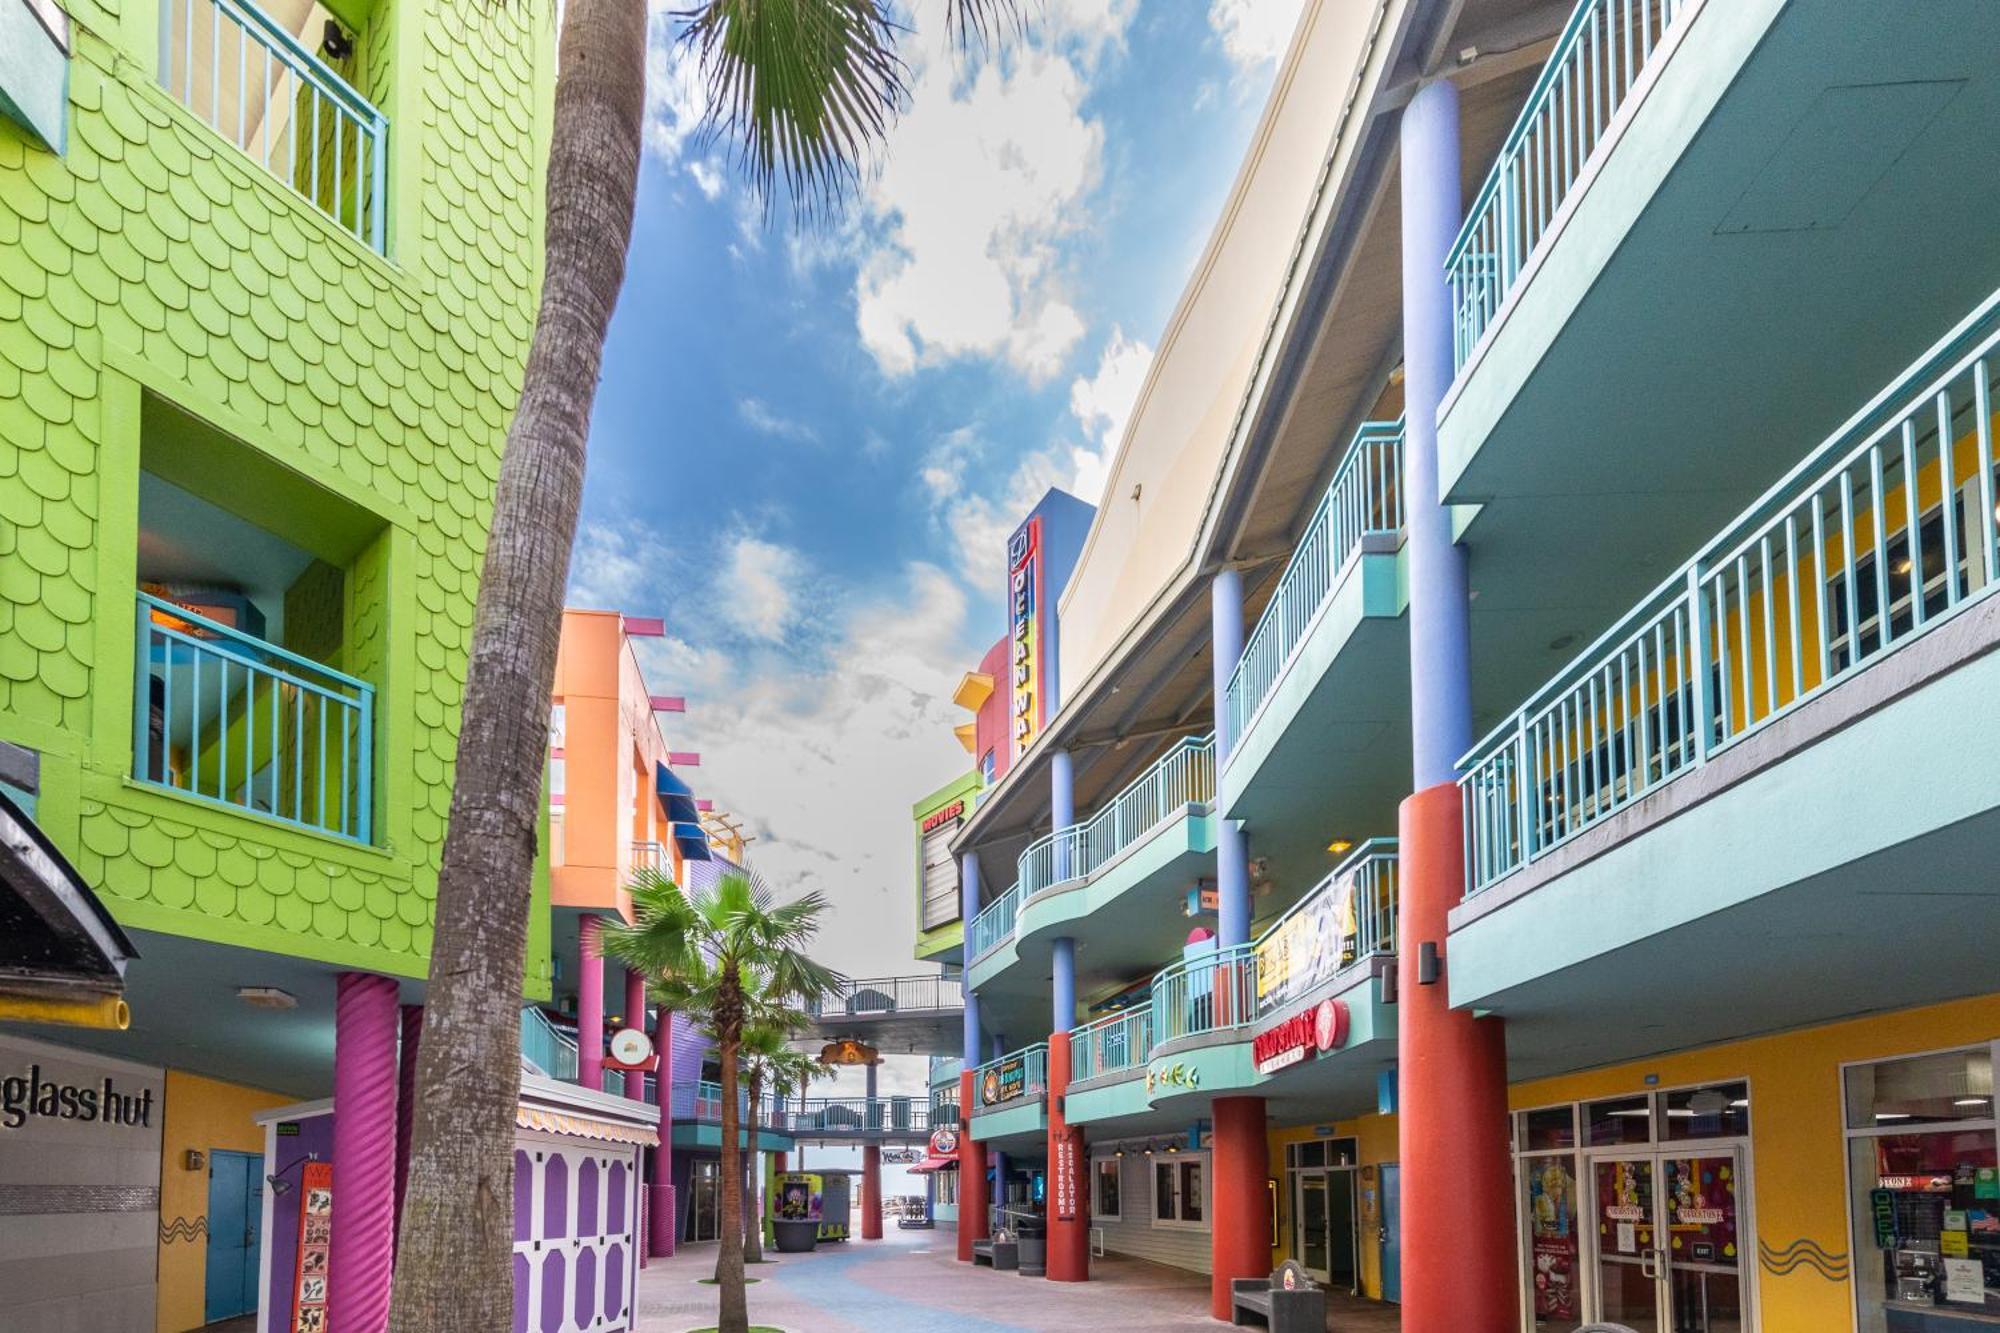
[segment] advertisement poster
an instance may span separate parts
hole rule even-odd
[[[1675,1260],[1692,1263],[1733,1264],[1737,1257],[1737,1215],[1735,1159],[1731,1156],[1669,1159],[1664,1163],[1669,1241]]]
[[[1652,1182],[1652,1164],[1642,1161],[1599,1161],[1594,1166],[1594,1178],[1597,1197],[1597,1214],[1600,1219],[1600,1248],[1611,1253],[1634,1254],[1654,1246]]]
[[[1528,1183],[1533,1266],[1534,1312],[1537,1319],[1568,1320],[1579,1318],[1578,1263],[1579,1238],[1575,1226],[1576,1189],[1571,1163],[1566,1157],[1529,1163]]]
[[[299,1247],[295,1281],[293,1333],[328,1333],[328,1281],[333,1193],[333,1164],[313,1160],[303,1166],[300,1193]]]
[[[1356,959],[1357,933],[1354,878],[1351,872],[1326,885],[1271,931],[1257,949],[1257,979],[1260,1011],[1268,1012],[1300,999]]]
[[[1016,1057],[987,1068],[982,1075],[980,1094],[983,1105],[990,1106],[1002,1104],[1021,1098],[1025,1092],[1026,1065],[1023,1058]]]

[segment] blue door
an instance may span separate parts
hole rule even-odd
[[[224,1150],[209,1152],[209,1188],[204,1321],[211,1322],[256,1312],[261,1249],[262,1159],[258,1155]]]
[[[1380,1169],[1381,1198],[1380,1265],[1383,1298],[1387,1301],[1400,1303],[1400,1191],[1399,1166],[1385,1163]]]

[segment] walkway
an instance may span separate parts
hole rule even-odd
[[[1061,1284],[957,1264],[950,1231],[890,1231],[883,1242],[851,1242],[823,1247],[810,1256],[777,1256],[775,1262],[751,1269],[761,1280],[748,1289],[752,1323],[780,1326],[790,1333],[1016,1333],[1023,1331],[1088,1329],[1095,1333],[1151,1333],[1156,1330],[1224,1328],[1207,1316],[1208,1280],[1203,1276],[1120,1256],[1095,1261],[1089,1284]],[[640,1275],[640,1333],[674,1333],[714,1323],[715,1289],[698,1281],[712,1273],[715,1247],[691,1247],[669,1261],[655,1261]],[[1394,1333],[1400,1326],[1395,1308],[1332,1296],[1327,1327],[1340,1333]]]

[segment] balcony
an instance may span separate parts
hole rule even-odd
[[[720,1148],[720,1127],[723,1099],[720,1083],[703,1080],[695,1082],[679,1081],[671,1086],[670,1101],[673,1147]],[[795,1139],[786,1131],[784,1114],[774,1109],[760,1115],[757,1136],[757,1149],[768,1152],[789,1152],[795,1145]],[[746,1090],[739,1087],[737,1095],[739,1145],[748,1146],[748,1099]]]
[[[927,1071],[928,1085],[934,1089],[945,1088],[956,1089],[963,1066],[963,1059],[957,1056],[933,1055],[929,1057]]]
[[[1378,421],[1360,427],[1268,600],[1226,689],[1225,705],[1232,743],[1218,780],[1222,814],[1246,822],[1257,855],[1269,861],[1280,883],[1310,883],[1324,871],[1328,840],[1354,829],[1387,824],[1408,785],[1408,634],[1402,616],[1408,602],[1401,562],[1403,425]]]
[[[309,49],[302,38],[249,0],[160,0],[160,82],[169,93],[343,232],[378,254],[386,250],[389,152],[387,117]],[[300,7],[302,25],[315,10],[311,5]]]
[[[815,1035],[826,1038],[855,1037],[882,1048],[914,1053],[944,1052],[957,1047],[962,1039],[964,999],[960,977],[935,974],[844,980],[837,995],[808,1007]]]
[[[631,864],[634,871],[649,871],[664,877],[672,878],[674,874],[674,864],[671,852],[665,844],[657,841],[636,840],[631,843]]]
[[[560,1081],[576,1082],[578,1068],[578,1051],[574,1036],[557,1027],[539,1006],[524,1006],[521,1011],[521,1055],[534,1071]]]
[[[1045,1041],[1007,1053],[981,1065],[974,1071],[972,1103],[968,1128],[975,1139],[997,1145],[1004,1150],[1034,1146],[1046,1131],[1047,1045]]]
[[[1651,590],[1653,584],[1786,474],[1808,442],[1836,428],[1861,387],[1885,384],[1988,291],[2000,266],[2000,229],[1971,194],[1939,186],[2000,172],[2000,73],[1973,55],[2000,45],[2000,10],[1980,5],[1864,6],[1851,12],[1774,0],[1592,0],[1579,6],[1450,256],[1460,371],[1439,415],[1440,489],[1462,512],[1471,568],[1476,656],[1499,694],[1475,702],[1488,720]]]
[[[134,710],[134,780],[187,798],[278,821],[287,826],[363,844],[372,842],[374,686],[294,653],[182,604],[141,593],[137,595],[137,662]]]
[[[1137,1077],[1144,1069],[1153,1045],[1152,1001],[1148,999],[1145,1003],[1098,1019],[1072,1030],[1072,1083],[1078,1083],[1122,1077]]]
[[[2000,922],[2000,901],[1979,840],[2000,833],[2000,736],[1988,692],[2000,683],[2000,614],[1993,401],[2000,364],[2000,293],[1996,293],[1483,740],[1463,762],[1468,900],[1453,914],[1451,1000],[1510,1013],[1598,1013],[1607,1005],[1672,1005],[1678,1038],[1691,1041],[1946,998],[1990,985],[1977,940]],[[1921,968],[1880,967],[1883,929],[1928,942]],[[1577,1061],[1618,1058],[1619,1050],[1582,1048]],[[1574,1023],[1555,1022],[1548,1042],[1568,1041]]]

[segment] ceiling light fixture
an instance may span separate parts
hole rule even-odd
[[[281,988],[264,986],[244,986],[238,988],[236,994],[238,999],[250,1007],[271,1010],[287,1010],[296,1008],[298,1002],[295,996]]]
[[[1328,844],[1327,851],[1335,855],[1342,855],[1352,850],[1354,843],[1351,839],[1341,838],[1336,838]]]

